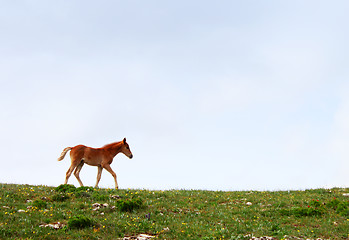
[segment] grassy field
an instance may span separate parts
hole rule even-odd
[[[4,184],[0,184],[0,239],[118,239],[145,234],[153,239],[250,239],[254,237],[268,236],[277,239],[349,239],[349,195],[349,189],[320,189],[301,191],[280,191],[274,192],[240,191],[228,192],[216,191],[180,190],[165,191],[97,189],[85,187],[81,188],[76,188],[70,185],[63,185],[56,187]]]

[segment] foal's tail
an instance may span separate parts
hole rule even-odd
[[[63,160],[66,154],[66,153],[72,149],[72,147],[68,147],[66,148],[62,151],[62,152],[60,156],[57,160],[59,161]]]

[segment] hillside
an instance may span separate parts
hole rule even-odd
[[[220,191],[178,190],[167,191],[96,189],[89,187],[76,188],[71,185],[63,185],[56,187],[4,184],[0,184],[0,239],[137,239],[171,239],[255,239],[267,236],[271,239],[349,239],[349,225],[349,194],[349,189],[320,189],[301,191],[287,191],[267,192],[245,191],[224,192]]]

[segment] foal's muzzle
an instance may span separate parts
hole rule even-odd
[[[132,153],[129,157],[131,160],[133,157]]]

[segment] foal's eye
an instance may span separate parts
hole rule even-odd
[[[130,149],[128,146],[125,148],[129,150]]]

